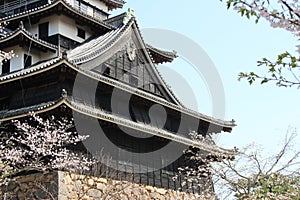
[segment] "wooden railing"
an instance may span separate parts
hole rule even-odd
[[[3,3],[0,7],[0,13],[4,14],[7,16],[20,13],[21,12],[35,8],[52,2],[54,0],[14,0],[16,1],[11,1],[7,3]],[[80,12],[95,18],[102,21],[103,20],[107,18],[107,14],[106,14],[100,10],[81,0],[82,1],[74,0],[65,0],[65,2],[69,4],[72,7]]]
[[[9,13],[9,12],[22,7],[25,7],[30,4],[40,1],[41,0],[14,0],[16,1],[11,1],[7,3],[5,3],[1,5],[0,6],[0,12],[5,13]]]

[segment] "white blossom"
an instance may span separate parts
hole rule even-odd
[[[7,131],[1,131],[0,150],[0,184],[5,184],[10,177],[31,170],[65,170],[69,171],[82,172],[89,169],[89,166],[95,163],[95,161],[82,154],[71,151],[68,147],[84,140],[88,138],[88,136],[77,135],[76,132],[71,131],[72,123],[66,119],[62,119],[58,120],[53,117],[49,119],[44,119],[32,113],[27,120],[22,121],[16,120],[7,125]]]

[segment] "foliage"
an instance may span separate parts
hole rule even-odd
[[[293,143],[296,136],[296,130],[292,130],[292,133],[288,132],[282,147],[279,151],[270,157],[264,158],[261,155],[262,150],[256,146],[251,145],[240,152],[234,161],[223,160],[223,161],[214,165],[213,170],[216,176],[217,184],[226,186],[228,194],[233,194],[240,199],[259,199],[263,198],[270,199],[299,199],[300,179],[298,172],[300,168],[299,157],[300,159],[300,154],[299,150],[296,151]]]
[[[268,199],[298,199],[300,198],[299,193],[300,195],[300,177],[294,176],[289,176],[278,173],[274,173],[266,176],[262,176],[255,185],[252,192],[249,194],[236,194],[236,196],[240,199],[263,199],[261,198]]]
[[[234,198],[234,196],[239,199],[300,199],[300,176],[299,172],[300,168],[300,151],[295,151],[293,143],[296,136],[296,131],[292,129],[292,133],[288,132],[282,147],[279,152],[267,158],[263,158],[261,155],[262,150],[258,146],[251,145],[239,151],[234,160],[225,159],[221,158],[212,160],[210,156],[200,151],[188,150],[184,153],[190,161],[199,164],[192,167],[183,167],[179,169],[179,174],[175,177],[184,176],[184,185],[202,181],[202,184],[205,184],[203,177],[213,177],[214,186],[220,199]],[[203,140],[202,137],[192,137],[196,141]],[[213,163],[211,161],[219,161]]]
[[[0,142],[0,161],[1,165],[0,172],[0,184],[5,184],[15,176],[21,175],[26,172],[34,170],[34,171],[57,170],[80,171],[87,170],[90,165],[94,163],[94,161],[85,156],[70,150],[70,145],[75,145],[88,137],[86,136],[75,135],[77,134],[71,131],[72,126],[73,126],[71,122],[65,119],[56,119],[52,117],[49,119],[44,119],[34,114],[31,114],[28,119],[21,122],[16,120],[2,126]]]
[[[300,35],[300,6],[297,0],[280,0],[276,1],[262,0],[226,0],[227,9],[232,8],[245,17],[249,19],[254,18],[257,24],[262,17],[269,22],[272,27],[277,28],[281,28],[291,32],[294,36],[299,37]],[[261,61],[258,61],[258,66],[267,68],[267,75],[259,75],[254,72],[247,73],[245,72],[241,72],[238,79],[246,79],[251,85],[255,80],[260,80],[262,84],[272,81],[276,83],[277,86],[290,87],[295,86],[299,88],[300,86],[300,79],[299,64],[300,60],[299,55],[300,51],[300,47],[298,44],[297,48],[298,48],[296,56],[289,52],[285,52],[277,56],[277,60],[272,61],[264,57]]]
[[[213,188],[212,175],[211,171],[212,167],[210,163],[212,158],[211,155],[206,152],[199,150],[200,149],[190,147],[184,151],[185,161],[185,165],[178,168],[178,172],[173,178],[173,180],[180,180],[181,188],[185,188],[185,191],[192,192],[196,191],[201,193],[199,194],[206,199],[215,199],[215,195],[213,193],[214,189]],[[204,137],[196,132],[192,130],[189,134],[192,140],[197,141],[203,144],[204,143],[210,146],[215,145],[215,144],[211,137]]]

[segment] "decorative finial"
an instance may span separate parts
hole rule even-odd
[[[131,18],[135,17],[135,14],[134,9],[130,8],[128,8],[127,13],[126,11],[125,15],[123,19],[123,23],[124,25],[128,23],[128,22]]]
[[[64,89],[62,89],[62,93],[61,94],[63,98],[66,98],[67,96],[67,91]]]

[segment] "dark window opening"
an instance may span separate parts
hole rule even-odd
[[[49,22],[47,22],[45,23],[39,24],[39,38],[42,39],[46,39],[49,35]]]
[[[32,56],[25,54],[24,55],[24,68],[26,68],[32,65]]]
[[[3,110],[8,109],[9,103],[9,99],[7,98],[4,98],[0,99],[0,109]]]
[[[86,35],[85,37],[85,31],[83,29],[77,28],[78,32],[77,31],[77,36],[83,39],[85,39]]]
[[[108,67],[106,67],[103,73],[103,75],[111,76],[110,75],[110,68]]]
[[[8,61],[3,61],[2,64],[2,74],[9,73],[10,71],[10,60],[6,60]]]

